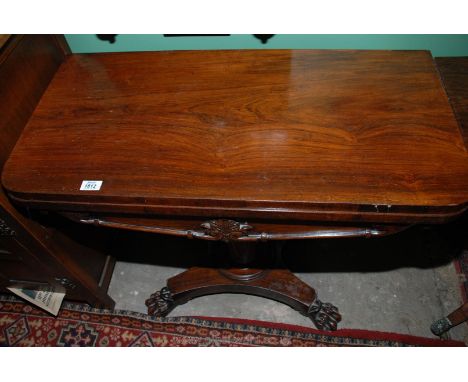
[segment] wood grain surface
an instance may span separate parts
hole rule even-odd
[[[440,73],[451,104],[459,123],[466,146],[468,147],[468,57],[441,57],[436,59],[436,63]]]
[[[4,48],[3,47],[11,36],[10,34],[0,34],[0,49]]]
[[[395,222],[439,222],[460,214],[468,207],[468,157],[461,134],[430,54],[422,51],[327,51],[251,50],[237,51],[152,52],[73,55],[62,65],[34,113],[4,169],[3,184],[15,200],[29,206],[64,210],[218,217],[222,216],[313,220]],[[103,180],[101,191],[79,191],[82,180]]]

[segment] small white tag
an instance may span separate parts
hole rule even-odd
[[[104,181],[98,180],[92,180],[94,181],[88,180],[83,180],[81,185],[80,190],[89,191],[99,191],[103,182]]]

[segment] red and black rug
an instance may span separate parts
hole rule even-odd
[[[100,347],[119,346],[123,347],[146,346],[276,346],[284,347],[293,346],[331,347],[336,346],[455,346],[465,346],[461,341],[441,340],[389,333],[344,329],[333,332],[325,332],[305,327],[239,319],[192,317],[153,318],[147,315],[133,312],[100,310],[91,308],[87,305],[64,303],[58,317],[54,317],[11,296],[0,295],[0,346],[79,346]]]

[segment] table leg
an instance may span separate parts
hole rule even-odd
[[[452,328],[460,324],[468,319],[468,303],[464,304],[447,316],[440,319],[434,322],[431,326],[431,330],[434,335],[440,336]]]

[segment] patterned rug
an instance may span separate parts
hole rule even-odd
[[[175,317],[160,319],[134,312],[101,310],[78,304],[64,303],[57,318],[11,296],[0,295],[0,346],[86,346],[99,347],[120,346],[124,347],[147,346],[276,346],[284,347],[293,346],[331,347],[336,346],[464,346],[463,342],[425,338],[398,334],[344,329],[333,332],[325,332],[305,327],[239,319],[195,317]]]

